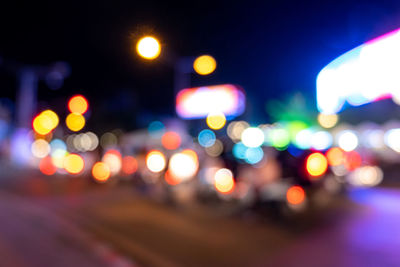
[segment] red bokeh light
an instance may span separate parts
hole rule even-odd
[[[51,157],[46,157],[42,159],[41,160],[39,164],[39,169],[43,174],[48,175],[53,175],[57,171],[57,167],[52,163]]]
[[[305,193],[304,189],[300,186],[291,186],[287,191],[286,195],[287,201],[289,204],[296,205],[303,203],[305,199]]]
[[[173,150],[178,149],[181,143],[181,138],[179,134],[175,132],[171,131],[167,132],[162,136],[162,144],[164,147],[165,148],[169,150]]]
[[[136,172],[138,168],[138,164],[136,159],[132,156],[124,156],[122,160],[122,172],[127,175],[128,175],[132,174]]]

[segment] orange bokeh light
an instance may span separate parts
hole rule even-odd
[[[43,174],[48,175],[52,175],[57,171],[57,167],[52,163],[52,161],[51,157],[46,157],[42,159],[41,160],[39,164],[39,169]]]
[[[122,160],[122,172],[127,175],[128,175],[132,174],[136,172],[138,168],[138,164],[136,159],[132,156],[125,156]]]
[[[287,201],[289,204],[296,205],[303,203],[305,199],[305,192],[303,188],[299,186],[292,186],[287,190],[286,197]]]
[[[88,102],[84,96],[80,95],[76,95],[71,98],[68,103],[68,108],[71,113],[73,113],[84,114],[88,109]]]
[[[307,171],[313,178],[317,178],[322,175],[327,171],[328,165],[328,161],[324,155],[318,152],[316,152],[308,156],[306,163],[306,167]]]
[[[161,140],[163,147],[169,150],[173,150],[178,149],[181,143],[181,138],[179,134],[175,132],[171,131],[167,132],[163,135]]]
[[[176,185],[180,183],[181,181],[181,179],[180,179],[175,176],[171,175],[170,171],[169,170],[165,172],[164,178],[166,182],[170,185]]]
[[[334,166],[336,166],[341,165],[344,161],[344,151],[341,149],[337,147],[336,147],[329,149],[326,153],[326,155],[329,165]]]
[[[111,171],[110,173],[110,169],[108,165],[102,162],[98,162],[94,164],[92,168],[92,174],[95,180],[99,182],[103,182],[107,181],[110,177]]]
[[[223,194],[228,194],[232,192],[235,186],[235,182],[233,178],[232,172],[229,170],[224,168],[219,170],[215,173],[214,179],[214,183],[215,189],[219,192]]]

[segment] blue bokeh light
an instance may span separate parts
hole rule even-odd
[[[198,136],[198,141],[201,146],[206,147],[210,147],[215,144],[216,138],[215,133],[212,131],[208,129],[205,129],[201,131]]]
[[[149,124],[148,129],[149,132],[152,137],[160,137],[164,134],[165,130],[165,127],[163,123],[159,121],[154,121]]]
[[[246,154],[247,147],[241,142],[234,144],[232,151],[235,158],[240,159],[244,159],[246,158],[245,154]]]
[[[264,155],[262,148],[258,147],[254,147],[256,148],[247,148],[246,152],[245,153],[245,161],[250,164],[255,164],[259,162],[263,159]]]

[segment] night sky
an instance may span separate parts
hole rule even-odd
[[[123,128],[129,130],[144,126],[149,120],[174,114],[173,70],[167,62],[172,59],[172,55],[187,56],[196,56],[206,53],[213,55],[218,63],[217,71],[208,77],[192,76],[192,86],[226,83],[234,83],[242,86],[246,92],[249,106],[248,119],[257,122],[268,122],[269,118],[265,110],[265,103],[271,99],[279,99],[283,101],[299,90],[307,97],[307,103],[315,109],[315,78],[319,71],[334,58],[368,40],[400,27],[400,1],[239,1],[225,2],[188,1],[184,4],[173,4],[169,1],[82,1],[78,2],[64,1],[52,1],[47,3],[3,1],[0,8],[0,57],[6,62],[13,61],[35,65],[48,65],[57,61],[67,61],[71,66],[71,75],[66,79],[62,88],[56,91],[49,89],[44,82],[39,82],[39,108],[51,107],[66,112],[66,100],[71,95],[81,93],[87,96],[92,106],[92,127]],[[162,58],[149,63],[138,57],[132,49],[134,42],[143,34],[153,34],[161,40],[163,47]],[[0,69],[0,98],[8,97],[14,101],[16,90],[16,78],[12,72],[5,71],[4,62]]]

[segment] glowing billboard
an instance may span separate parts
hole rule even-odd
[[[238,116],[243,113],[245,106],[245,97],[241,88],[237,86],[229,84],[225,84],[221,85],[205,86],[180,90],[176,98],[176,112],[181,118],[188,119],[205,118],[209,114],[213,112],[222,112],[225,116],[230,117]]]
[[[353,49],[334,60],[322,69],[317,77],[317,102],[318,108],[321,113],[332,114],[339,112],[346,102],[353,106],[357,106],[365,104],[385,98],[400,96],[400,29],[399,29],[367,42]]]

